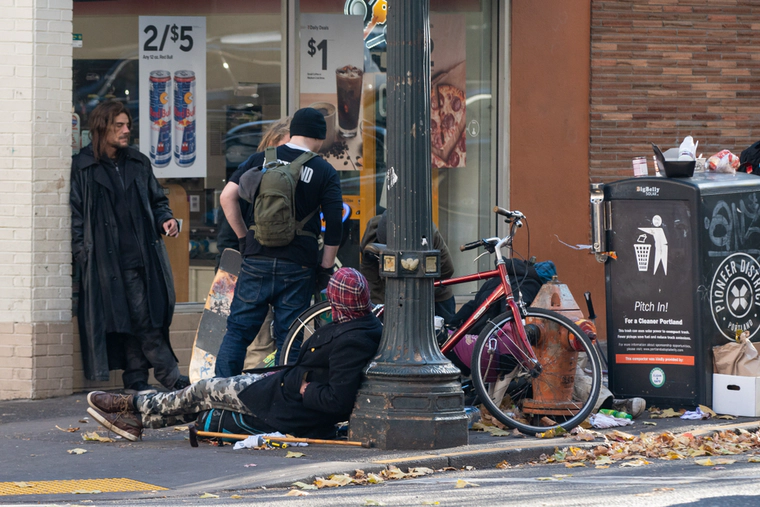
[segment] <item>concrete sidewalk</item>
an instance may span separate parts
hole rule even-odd
[[[179,497],[270,487],[286,487],[297,481],[310,482],[315,478],[362,469],[366,472],[378,472],[392,464],[403,469],[422,466],[433,468],[473,466],[477,468],[490,468],[505,460],[513,465],[536,460],[541,454],[572,445],[578,447],[596,446],[599,442],[581,442],[564,438],[546,439],[519,436],[496,437],[484,432],[469,431],[469,445],[431,451],[389,451],[356,447],[319,445],[268,450],[234,450],[230,444],[220,447],[202,442],[198,448],[190,447],[187,431],[177,431],[173,428],[146,431],[141,442],[134,443],[119,439],[112,443],[83,441],[82,433],[96,431],[102,436],[109,435],[104,429],[87,417],[86,394],[78,394],[69,397],[30,401],[0,401],[0,451],[4,466],[0,468],[0,504],[95,500],[100,501],[136,498]],[[618,429],[631,433],[662,432],[705,434],[720,429],[738,429],[755,430],[760,428],[760,419],[711,420],[651,419],[647,412],[632,425]],[[305,456],[298,458],[285,458],[289,450],[303,452]],[[71,494],[76,489],[85,491],[100,490],[98,495]],[[51,494],[35,494],[43,485],[50,488]],[[67,451],[78,448],[86,450],[84,454],[71,454]],[[643,425],[644,421],[656,422],[657,426]],[[19,482],[36,485],[25,487],[14,484]],[[74,432],[62,431],[61,429],[80,428]]]

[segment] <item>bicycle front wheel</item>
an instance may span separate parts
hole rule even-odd
[[[471,370],[472,381],[485,408],[500,422],[524,433],[533,435],[561,427],[570,430],[585,420],[596,404],[602,381],[602,372],[598,355],[587,335],[572,321],[561,315],[545,309],[529,308],[525,320],[526,334],[535,353],[537,363],[532,363],[513,327],[514,318],[511,312],[506,312],[487,324],[480,334],[473,351]]]
[[[301,346],[322,326],[332,321],[330,301],[323,301],[308,308],[298,316],[288,329],[288,333],[279,357],[279,365],[292,364],[296,362]]]

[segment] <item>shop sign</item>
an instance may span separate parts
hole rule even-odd
[[[363,25],[360,17],[337,14],[302,14],[300,21],[301,52],[300,57],[300,107],[312,107],[321,111],[327,122],[327,133],[320,154],[338,170],[361,171],[362,123],[362,98],[365,86],[364,67]]]
[[[206,177],[206,18],[182,16],[139,16],[139,34],[140,126],[139,137],[140,151],[150,158],[156,177],[164,178]]]

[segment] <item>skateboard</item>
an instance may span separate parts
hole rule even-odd
[[[218,269],[209,292],[193,345],[189,369],[189,380],[194,383],[202,379],[214,377],[216,357],[226,332],[227,323],[236,283],[238,278],[242,261],[242,257],[238,251],[228,248],[223,251]]]

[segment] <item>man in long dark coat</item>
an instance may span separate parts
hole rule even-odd
[[[98,105],[89,116],[92,143],[72,159],[70,204],[72,212],[72,248],[74,259],[80,272],[80,293],[78,317],[85,375],[89,380],[109,380],[109,370],[122,369],[125,389],[132,392],[156,392],[148,383],[149,369],[153,366],[155,378],[168,389],[179,389],[189,384],[187,377],[181,375],[169,341],[169,328],[174,310],[175,296],[172,273],[165,246],[159,235],[178,236],[179,229],[168,204],[168,200],[153,174],[149,158],[129,146],[131,115],[121,102],[108,101]]]
[[[370,292],[366,279],[354,268],[341,268],[330,279],[326,292],[332,311],[332,322],[319,328],[304,344],[296,363],[268,373],[204,379],[178,392],[126,396],[96,391],[88,394],[89,414],[108,429],[133,442],[140,438],[144,427],[157,428],[194,421],[201,412],[212,409],[228,410],[244,415],[247,428],[261,433],[280,432],[302,437],[327,438],[335,435],[335,424],[349,419],[366,365],[376,354],[382,333],[382,323],[371,313]]]

